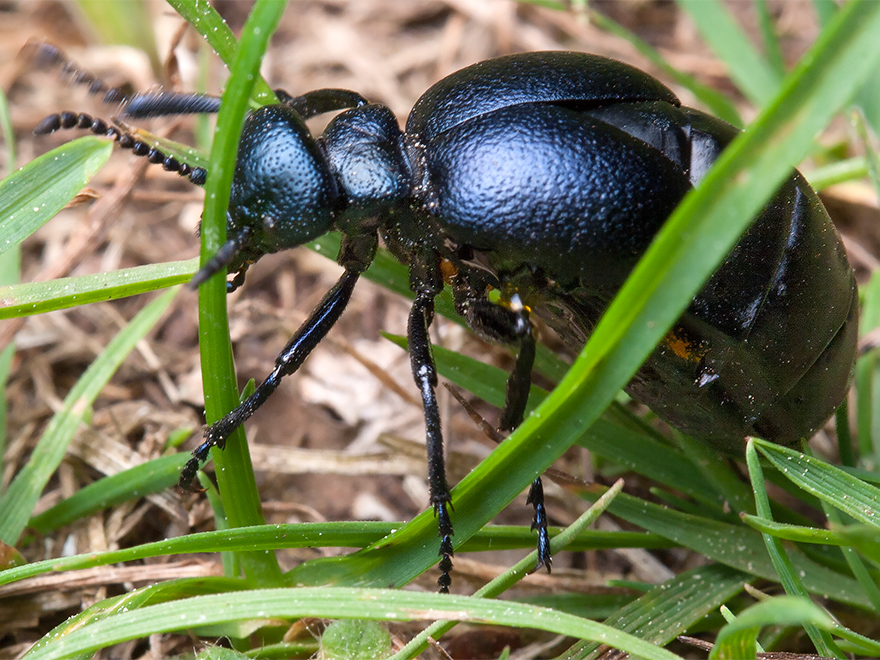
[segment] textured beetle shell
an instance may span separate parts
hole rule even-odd
[[[460,242],[496,255],[495,267],[502,270],[520,263],[553,266],[547,273],[564,284],[586,284],[597,290],[614,290],[624,278],[691,184],[685,174],[643,142],[579,112],[550,105],[512,105],[464,122],[437,136],[427,151],[427,165],[440,219],[449,233]]]
[[[407,121],[406,133],[429,140],[461,123],[506,107],[535,103],[561,104],[571,101],[597,106],[610,102],[664,101],[677,105],[678,100],[674,93],[645,72],[620,62],[591,54],[559,51],[549,51],[505,56],[474,64],[441,80],[422,95],[414,107]]]

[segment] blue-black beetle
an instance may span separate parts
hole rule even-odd
[[[431,498],[441,535],[440,590],[449,588],[452,553],[450,507],[435,389],[437,380],[428,333],[436,295],[449,283],[459,312],[481,336],[519,348],[499,428],[511,430],[523,420],[536,344],[530,314],[538,314],[577,350],[666,218],[737,133],[735,128],[700,111],[683,107],[669,89],[643,71],[602,57],[574,52],[542,52],[507,56],[472,65],[438,82],[418,100],[402,132],[392,112],[348,90],[325,89],[294,97],[279,91],[280,103],[251,112],[241,136],[228,215],[228,242],[192,281],[196,285],[226,267],[235,274],[228,289],[241,285],[246,268],[264,254],[295,247],[336,228],[344,237],[338,261],[346,271],[278,357],[276,367],[245,403],[206,430],[206,438],[182,472],[181,484],[188,487],[200,463],[263,403],[285,375],[294,372],[340,316],[361,273],[370,265],[380,238],[395,257],[408,266],[414,298],[407,327],[413,374],[424,403]],[[856,285],[839,237],[816,194],[796,171],[775,195],[626,389],[676,428],[730,452],[741,451],[743,437],[754,434],[786,445],[810,437],[845,397],[855,354],[858,310]],[[185,166],[119,129],[83,114],[65,113],[47,118],[36,132],[79,126],[109,136],[201,184],[206,172]],[[124,116],[135,118],[218,110],[218,98],[186,94],[157,93],[136,96],[125,104]],[[549,567],[550,555],[539,479],[531,492],[539,538],[539,563]],[[327,111],[340,111],[320,137],[312,137],[303,120]],[[490,303],[487,293],[494,288],[500,295]]]

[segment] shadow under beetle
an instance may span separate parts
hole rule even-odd
[[[512,431],[524,418],[536,346],[530,315],[539,315],[575,350],[579,350],[610,301],[671,212],[739,131],[702,111],[682,107],[674,94],[650,75],[608,58],[573,52],[536,52],[502,57],[472,65],[438,82],[418,100],[402,133],[391,111],[348,90],[324,89],[293,97],[279,90],[279,102],[250,113],[241,136],[228,213],[226,245],[193,277],[196,286],[226,267],[233,275],[227,290],[240,287],[248,266],[265,254],[299,246],[335,228],[344,235],[338,261],[345,272],[278,356],[274,370],[245,402],[206,430],[204,440],[182,471],[180,484],[189,487],[201,462],[262,405],[284,376],[294,372],[341,315],[361,274],[371,263],[379,241],[409,269],[413,300],[407,330],[413,377],[424,402],[430,493],[440,532],[440,589],[448,591],[453,556],[451,509],[435,390],[437,378],[428,331],[434,316],[434,297],[449,283],[457,310],[480,336],[518,348],[499,428]],[[672,426],[730,453],[742,452],[742,438],[753,434],[788,446],[811,436],[845,398],[855,354],[858,312],[857,287],[838,234],[813,189],[794,171],[626,388]],[[206,174],[165,155],[122,130],[82,114],[64,113],[44,119],[37,133],[78,126],[106,135],[201,185]],[[153,93],[134,96],[124,105],[123,116],[131,118],[218,111],[220,99],[193,94]],[[550,569],[549,541],[540,478],[530,490],[538,536],[538,565]],[[324,112],[339,112],[321,136],[313,138],[303,121]],[[489,290],[501,294],[490,303]]]

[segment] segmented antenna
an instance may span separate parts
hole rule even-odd
[[[51,115],[42,120],[34,130],[37,135],[49,134],[62,129],[77,129],[88,130],[97,135],[112,138],[122,148],[131,149],[136,156],[145,157],[152,163],[161,165],[167,171],[177,172],[181,176],[188,178],[195,185],[204,185],[207,173],[204,168],[191,166],[164,152],[134,135],[89,114],[66,111]]]
[[[42,68],[60,68],[62,76],[67,77],[73,85],[86,85],[90,95],[103,95],[103,103],[124,103],[123,114],[132,117],[145,117],[188,112],[216,112],[220,100],[202,102],[200,106],[194,101],[190,104],[191,110],[165,111],[161,109],[178,107],[188,97],[199,98],[198,95],[188,95],[172,93],[128,94],[122,87],[112,87],[100,78],[80,68],[57,47],[47,42],[31,40],[22,48],[22,54]],[[161,164],[166,171],[176,172],[197,185],[204,185],[207,173],[204,168],[190,166],[129,132],[100,118],[96,118],[88,114],[66,111],[51,115],[42,120],[34,130],[37,135],[49,134],[61,129],[80,129],[113,139],[122,148],[131,149],[135,155],[148,158],[151,163]],[[128,111],[129,105],[137,102],[141,110],[135,113]]]
[[[215,113],[219,111],[221,101],[219,97],[202,94],[167,92],[149,92],[135,95],[127,102],[122,110],[122,116],[134,119],[141,119],[162,116],[174,115]]]
[[[124,102],[131,96],[123,87],[112,87],[103,80],[87,71],[81,69],[58,48],[48,42],[31,40],[26,43],[21,52],[25,56],[41,68],[60,68],[61,75],[69,79],[71,84],[87,86],[89,94],[94,96],[103,95],[103,102],[109,104]]]

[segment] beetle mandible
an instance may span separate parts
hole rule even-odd
[[[736,128],[701,111],[683,107],[673,92],[651,76],[629,65],[594,55],[572,52],[536,52],[501,57],[469,66],[437,82],[417,102],[402,132],[391,111],[348,90],[322,89],[294,97],[278,90],[280,103],[251,112],[241,134],[228,214],[226,245],[193,278],[194,287],[226,267],[233,276],[226,288],[238,288],[249,265],[265,254],[295,247],[336,228],[344,236],[338,260],[345,272],[278,356],[275,368],[249,399],[205,431],[205,439],[181,473],[181,485],[187,488],[212,447],[223,447],[229,434],[255,412],[285,376],[295,371],[341,315],[361,274],[370,265],[380,240],[409,269],[413,300],[407,330],[413,377],[424,402],[430,493],[440,535],[440,589],[448,591],[453,552],[449,494],[435,391],[437,378],[428,331],[434,317],[434,297],[449,283],[457,310],[480,336],[518,349],[499,426],[507,432],[523,421],[537,340],[529,316],[537,313],[577,351],[666,218],[738,133]],[[741,451],[743,437],[754,434],[789,446],[811,436],[845,398],[855,354],[858,308],[856,284],[841,242],[820,200],[798,172],[793,172],[629,384],[627,391],[673,426],[729,452]],[[63,113],[46,118],[36,132],[76,127],[107,135],[201,184],[205,170],[189,168],[118,128],[83,114]],[[219,98],[192,94],[153,93],[134,96],[123,108],[129,118],[218,111]],[[540,478],[530,490],[538,533],[539,567],[551,562]],[[320,137],[312,137],[304,120],[324,112],[338,112]],[[492,288],[501,294],[490,302]]]

